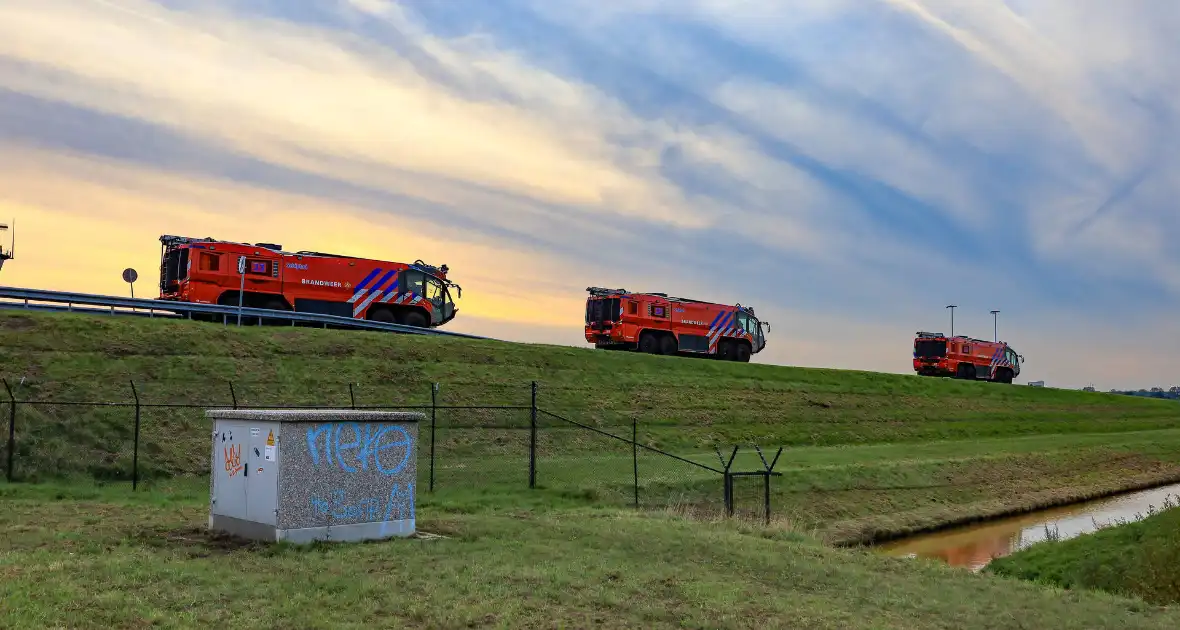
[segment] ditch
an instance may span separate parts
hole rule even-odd
[[[875,546],[876,552],[897,557],[919,557],[937,559],[949,565],[977,572],[995,558],[1002,557],[1049,539],[1066,539],[1093,532],[1101,527],[1124,520],[1129,521],[1145,516],[1151,507],[1160,508],[1167,497],[1180,495],[1179,483],[1078,503],[905,538]]]

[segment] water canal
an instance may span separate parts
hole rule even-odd
[[[1005,556],[1033,544],[1047,540],[1050,535],[1065,539],[1095,531],[1098,527],[1123,519],[1129,521],[1146,514],[1151,506],[1160,509],[1168,496],[1175,503],[1180,495],[1180,483],[1154,488],[985,522],[912,537],[879,545],[876,550],[887,555],[903,557],[921,557],[938,559],[952,566],[978,571],[995,558]]]

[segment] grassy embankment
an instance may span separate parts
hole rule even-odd
[[[773,498],[779,521],[767,531],[735,522],[698,522],[611,506],[630,469],[629,450],[581,431],[542,429],[540,479],[546,490],[524,490],[525,413],[453,411],[440,418],[440,491],[420,494],[419,528],[447,538],[305,549],[241,547],[202,531],[207,511],[207,427],[198,411],[145,409],[141,457],[156,481],[134,497],[124,484],[96,488],[78,480],[0,487],[0,624],[6,627],[159,625],[272,627],[485,626],[960,628],[1171,628],[1180,624],[1180,612],[1103,594],[1062,592],[1019,581],[953,572],[939,566],[820,546],[800,530],[837,543],[1180,477],[1180,413],[1172,403],[1093,394],[827,370],[810,370],[604,353],[588,350],[310,330],[246,329],[66,316],[0,314],[0,363],[23,399],[128,400],[133,378],[145,403],[226,400],[230,378],[243,405],[347,403],[347,381],[361,381],[357,402],[426,401],[430,381],[443,382],[443,403],[526,402],[528,380],[542,381],[541,406],[622,433],[638,418],[641,440],[708,461],[710,447],[737,441],[786,446]],[[128,409],[20,406],[18,471],[26,479],[84,475],[107,477],[129,470],[131,424]],[[644,501],[720,489],[716,478],[643,456]]]
[[[399,540],[355,545],[317,545],[307,549],[237,543],[212,537],[203,529],[207,497],[198,483],[172,483],[132,497],[125,488],[42,485],[0,486],[0,626],[11,628],[217,627],[262,628],[557,627],[934,629],[1055,628],[1171,629],[1180,626],[1180,612],[1106,594],[1061,591],[1017,580],[992,578],[860,551],[834,550],[788,533],[747,528],[735,523],[704,523],[519,495],[520,505],[473,509],[480,496],[421,497],[419,529],[447,538]]]
[[[1128,522],[1105,524],[1098,531],[1066,540],[1043,542],[1006,557],[993,560],[984,570],[993,574],[1019,578],[1069,589],[1096,589],[1114,594],[1137,597],[1155,604],[1174,604],[1180,602],[1180,508],[1170,501],[1160,510],[1150,510],[1146,517]]]
[[[849,371],[805,369],[604,352],[587,349],[309,329],[225,328],[219,325],[77,316],[2,313],[0,317],[0,367],[24,399],[130,401],[133,378],[143,402],[229,402],[232,379],[241,405],[349,404],[347,382],[359,382],[357,404],[429,403],[429,383],[441,382],[440,404],[528,403],[528,381],[541,381],[541,407],[626,436],[633,418],[639,422],[639,440],[716,466],[712,447],[736,443],[786,447],[773,486],[773,513],[786,525],[836,543],[849,543],[1062,502],[1180,478],[1180,407],[1170,402],[1101,394]],[[16,470],[23,480],[68,475],[126,478],[130,469],[133,412],[128,408],[20,406]],[[449,411],[439,415],[437,470],[439,491],[467,487],[512,494],[527,481],[527,411]],[[629,499],[632,468],[630,447],[550,420],[540,430],[538,482],[544,486],[606,505]],[[208,466],[207,425],[200,410],[150,409],[144,409],[140,469],[153,476],[204,475]],[[721,483],[717,475],[641,451],[641,498],[647,505],[720,505]],[[758,482],[739,482],[739,508],[757,506]],[[734,465],[748,471],[761,463],[749,452]],[[419,470],[426,472],[424,445]]]

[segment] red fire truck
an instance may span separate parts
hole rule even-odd
[[[433,267],[420,261],[410,264],[307,251],[285,252],[280,245],[267,243],[236,243],[212,239],[163,235],[161,239],[160,299],[199,303],[237,306],[242,294],[242,305],[248,307],[324,314],[426,327],[439,327],[455,317],[457,309],[451,295],[451,288],[461,297],[461,288],[447,279],[447,266]]]
[[[962,336],[948,337],[942,333],[918,332],[914,341],[913,368],[919,375],[951,377],[962,379],[974,379],[1010,383],[1019,375],[1024,358],[1005,342],[993,342]]]
[[[769,332],[769,324],[758,320],[752,308],[739,305],[727,305],[669,296],[662,293],[632,293],[623,289],[590,288],[586,308],[585,336],[587,341],[602,349],[635,350],[652,354],[702,356],[745,362],[765,347],[765,332]]]

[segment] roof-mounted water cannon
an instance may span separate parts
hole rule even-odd
[[[441,279],[446,279],[446,275],[450,269],[445,263],[439,267],[429,264],[420,259],[419,259],[414,262],[412,266],[417,269],[435,276]]]
[[[630,292],[624,289],[611,289],[599,287],[587,287],[587,291],[594,297],[615,296],[628,294]]]
[[[429,264],[418,258],[411,266],[418,270],[429,274],[443,281],[447,287],[456,289],[457,294],[456,298],[461,298],[462,289],[459,285],[449,280],[447,276],[449,269],[448,265],[443,264],[437,267]]]

